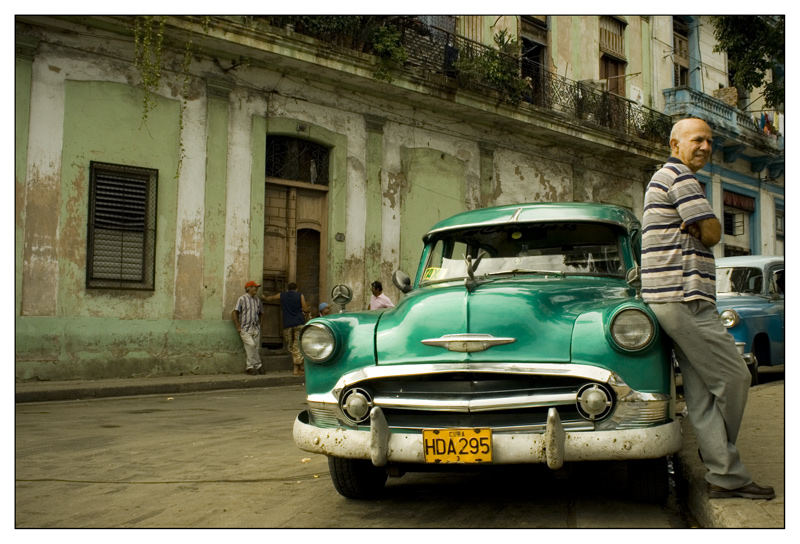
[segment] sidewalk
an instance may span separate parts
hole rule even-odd
[[[678,473],[685,481],[689,510],[703,528],[785,528],[784,501],[785,497],[784,462],[784,380],[751,388],[750,394],[738,442],[741,456],[757,483],[774,487],[777,495],[772,501],[741,499],[708,499],[704,477],[705,470],[698,456],[694,432],[686,418],[682,418],[683,446],[677,457]],[[87,399],[131,395],[168,394],[227,389],[298,385],[304,382],[303,376],[293,376],[289,371],[278,371],[256,376],[240,375],[182,376],[86,381],[30,382],[16,383],[16,402],[30,402]]]
[[[773,486],[777,497],[769,501],[745,499],[709,499],[704,475],[706,471],[699,458],[695,434],[687,418],[682,418],[683,446],[677,457],[681,472],[688,489],[687,496],[688,507],[699,524],[707,528],[785,528],[784,411],[784,380],[757,386],[751,388],[745,413],[737,444],[741,458],[757,484]]]

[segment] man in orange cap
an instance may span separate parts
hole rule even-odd
[[[263,373],[262,362],[260,357],[261,337],[261,330],[263,318],[262,302],[257,293],[260,285],[254,281],[248,281],[245,285],[246,293],[239,298],[232,313],[232,317],[243,343],[246,355],[246,373],[251,375]]]

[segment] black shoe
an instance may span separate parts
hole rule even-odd
[[[249,375],[253,375],[257,374],[257,370],[254,368],[248,368],[247,367],[246,372]]]
[[[257,370],[257,374],[262,375],[264,375],[266,372],[265,368],[263,366],[259,366]]]
[[[709,498],[738,498],[761,499],[771,500],[776,496],[773,488],[768,486],[761,486],[752,481],[751,483],[736,489],[726,489],[709,483]]]

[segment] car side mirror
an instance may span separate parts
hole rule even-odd
[[[393,273],[392,278],[393,283],[401,292],[406,293],[410,292],[412,290],[410,277],[402,271],[398,270]]]

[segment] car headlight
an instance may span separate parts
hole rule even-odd
[[[610,329],[611,337],[618,346],[626,350],[638,350],[647,346],[653,338],[655,330],[653,322],[649,316],[644,312],[638,309],[631,308],[623,310],[615,315],[611,323]]]
[[[720,319],[724,327],[729,328],[735,327],[740,321],[740,317],[736,311],[731,309],[727,309],[720,313]]]
[[[300,348],[304,356],[315,362],[323,362],[329,358],[333,353],[336,345],[335,338],[331,330],[326,326],[320,323],[311,323],[302,329],[300,340]]]

